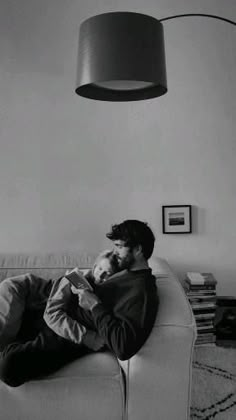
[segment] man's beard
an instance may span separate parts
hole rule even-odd
[[[126,256],[122,258],[116,257],[118,266],[120,271],[126,269],[130,269],[133,264],[134,264],[135,260],[135,259],[131,251],[126,255]]]

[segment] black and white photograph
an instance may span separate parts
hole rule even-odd
[[[0,0],[0,420],[236,420],[236,333],[235,316],[236,274],[235,254],[236,244],[236,0]]]
[[[169,234],[178,233],[192,233],[192,205],[172,205],[170,206],[162,206],[162,225],[163,233]]]

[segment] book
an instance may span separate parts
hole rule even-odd
[[[216,303],[212,302],[200,302],[202,303],[197,302],[195,303],[191,303],[191,306],[193,310],[200,309],[198,310],[202,309],[211,308],[216,308]]]
[[[190,285],[189,284],[188,289],[195,292],[198,291],[214,291],[216,288],[216,286],[212,284],[213,285],[209,284],[206,284],[202,285]]]
[[[183,285],[184,288],[187,293],[214,293],[216,290],[216,284],[205,284],[199,285],[195,284],[191,284],[189,280],[187,279],[185,279]]]
[[[196,321],[207,320],[211,320],[215,318],[215,311],[214,311],[210,313],[203,313],[205,314],[201,313],[197,314],[197,313],[194,314],[195,318]]]
[[[211,338],[201,339],[197,340],[199,339],[196,340],[195,345],[197,346],[206,345],[206,346],[211,344],[215,344],[216,343],[216,339],[213,335]]]
[[[197,333],[197,340],[195,341],[200,342],[215,341],[216,341],[216,336],[214,334],[208,333],[200,335],[201,334]]]
[[[199,326],[205,326],[205,325],[214,327],[214,320],[212,319],[196,319],[196,325]]]
[[[80,270],[76,267],[69,273],[65,275],[65,276],[73,286],[74,286],[78,289],[88,289],[92,291],[93,289],[91,285]]]
[[[214,330],[215,333],[215,328],[213,323],[208,324],[210,325],[205,324],[201,325],[197,323],[197,331],[206,331],[210,330],[210,331]]]
[[[200,286],[209,285],[215,285],[218,283],[212,274],[213,273],[207,273],[191,272],[187,272],[187,282],[188,282],[193,286],[197,286],[202,285]]]
[[[193,296],[187,296],[189,297],[189,301],[192,303],[197,303],[212,302],[216,302],[217,300],[216,296],[205,295],[199,296],[191,295]]]
[[[198,289],[194,290],[190,289],[187,293],[189,297],[199,297],[206,296],[213,297],[217,297],[216,294],[216,289],[212,290],[205,289],[201,288],[202,289]]]
[[[197,327],[197,332],[199,335],[203,335],[207,333],[207,334],[210,333],[215,333],[215,328],[211,326],[207,327]]]
[[[211,313],[215,315],[216,305],[213,307],[209,307],[205,308],[199,307],[192,308],[194,315],[195,313],[198,314],[207,314]]]

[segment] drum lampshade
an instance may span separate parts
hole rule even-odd
[[[159,20],[147,15],[130,12],[112,12],[94,16],[84,21],[80,27],[77,74],[76,88],[75,90],[78,95],[92,99],[107,101],[131,101],[147,99],[161,96],[167,92],[167,88],[163,25]]]

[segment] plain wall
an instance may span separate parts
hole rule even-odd
[[[236,295],[236,267],[235,263],[236,239],[236,141],[235,137],[236,61],[236,28],[223,22],[205,18],[184,18],[164,22],[169,93],[160,98],[137,102],[115,103],[94,101],[78,97],[74,92],[75,84],[79,24],[92,15],[110,11],[131,11],[149,14],[157,18],[183,13],[212,13],[236,20],[236,0],[197,0],[145,0],[88,1],[68,0],[0,0],[0,245],[0,252],[97,252],[110,244],[104,236],[112,224],[127,218],[137,218],[149,222],[157,238],[155,253],[167,259],[183,278],[185,271],[211,271],[218,281],[218,294]],[[162,235],[161,205],[188,204],[193,205],[193,233],[182,235]]]

